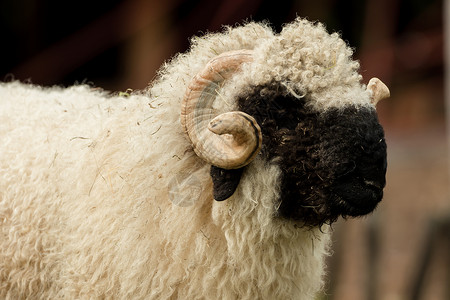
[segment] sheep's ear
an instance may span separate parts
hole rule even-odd
[[[227,199],[232,196],[236,189],[240,181],[241,176],[244,168],[234,169],[225,169],[215,166],[211,166],[210,174],[213,182],[213,193],[215,201],[222,201]]]

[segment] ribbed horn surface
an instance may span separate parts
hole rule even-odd
[[[370,79],[370,80],[367,86],[367,90],[370,94],[371,102],[375,105],[381,100],[390,97],[390,92],[387,86],[379,79],[374,77],[374,78]]]
[[[237,50],[223,53],[209,61],[203,70],[195,76],[188,87],[182,103],[181,114],[181,123],[192,143],[195,153],[204,160],[212,165],[226,169],[236,169],[247,165],[258,153],[261,147],[262,141],[261,129],[253,117],[243,112],[235,111],[217,115],[212,107],[220,92],[221,86],[225,80],[240,70],[242,64],[253,61],[251,50]]]

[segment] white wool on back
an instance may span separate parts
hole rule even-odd
[[[237,95],[245,94],[250,86],[267,84],[274,80],[280,81],[298,95],[308,93],[313,101],[309,104],[320,110],[352,103],[367,105],[371,104],[357,73],[358,63],[351,60],[352,52],[337,35],[328,35],[321,26],[298,19],[277,35],[266,25],[254,23],[194,39],[192,49],[187,53],[176,56],[161,69],[158,79],[145,91],[128,97],[111,95],[99,89],[83,86],[45,88],[16,82],[0,84],[0,298],[14,299],[26,297],[52,299],[107,298],[130,299],[312,299],[323,285],[324,261],[330,240],[328,226],[310,229],[294,222],[273,217],[278,204],[281,171],[275,162],[266,162],[259,156],[246,168],[235,194],[224,202],[213,201],[209,167],[196,156],[179,122],[180,104],[190,80],[210,59],[223,52],[239,49],[255,49],[255,59],[221,88],[216,106],[217,113],[235,108]]]

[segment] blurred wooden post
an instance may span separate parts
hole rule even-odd
[[[446,130],[448,146],[447,151],[448,155],[447,157],[448,161],[449,175],[450,173],[450,0],[444,0],[443,5],[443,13],[444,49],[444,97],[446,108]]]
[[[447,154],[449,174],[450,174],[450,0],[444,0],[443,5],[443,22],[444,26],[443,30],[444,34],[444,93],[446,109],[447,140],[448,144],[447,149],[448,156]],[[446,285],[446,296],[450,298],[450,285]],[[447,230],[447,247],[450,248],[450,236]],[[450,280],[450,269],[447,269],[447,280]],[[450,265],[450,258],[447,256],[447,264]],[[449,226],[450,222],[447,220],[448,224],[446,225]]]
[[[443,22],[444,26],[443,30],[444,34],[444,94],[446,109],[447,140],[448,144],[447,149],[448,155],[447,157],[448,161],[449,175],[450,173],[450,0],[444,0],[443,5]],[[447,219],[447,226],[446,230],[447,244],[448,249],[450,249],[450,234],[449,236],[450,221]],[[450,285],[446,285],[446,297],[450,297]],[[447,269],[447,280],[450,280],[450,269]],[[450,264],[450,257],[447,257],[447,264]]]

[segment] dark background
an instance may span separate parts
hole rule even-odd
[[[186,51],[191,36],[219,30],[225,25],[236,25],[246,21],[269,21],[277,31],[297,16],[323,22],[330,32],[337,31],[355,50],[355,58],[360,60],[365,84],[373,75],[381,78],[390,88],[392,97],[378,104],[380,120],[386,131],[389,158],[388,179],[384,202],[373,216],[360,220],[340,221],[334,227],[335,252],[329,263],[328,287],[323,299],[413,299],[449,299],[450,269],[450,247],[441,236],[430,250],[430,259],[426,260],[430,224],[437,218],[443,218],[449,210],[448,191],[448,163],[444,92],[444,41],[443,24],[444,6],[442,0],[334,0],[298,1],[230,0],[215,1],[207,0],[148,0],[111,1],[1,0],[0,5],[1,52],[0,69],[0,81],[20,80],[42,85],[70,85],[80,83],[87,83],[115,91],[144,88],[154,77],[159,66],[176,53]]]

